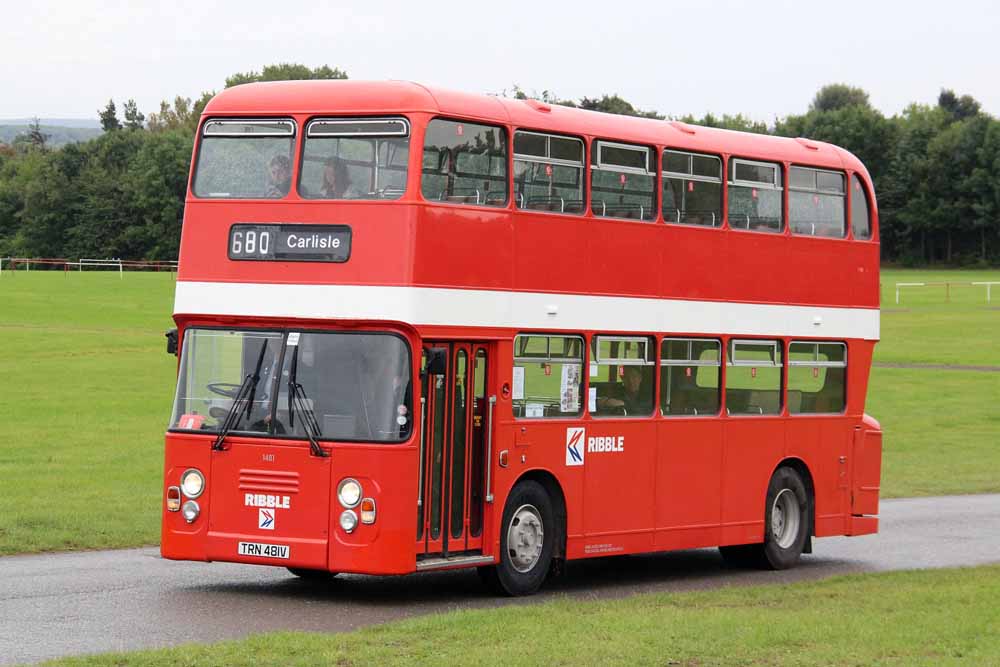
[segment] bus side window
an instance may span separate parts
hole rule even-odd
[[[789,413],[794,414],[842,413],[846,406],[846,376],[847,352],[845,343],[802,341],[792,341],[789,345],[789,362],[788,379]],[[796,401],[792,400],[793,393],[798,397]]]
[[[421,189],[424,199],[432,201],[488,206],[505,206],[508,200],[507,149],[506,131],[500,127],[436,118],[428,124],[425,139]]]

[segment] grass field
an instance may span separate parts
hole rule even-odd
[[[0,514],[0,554],[49,550],[132,546],[157,542],[163,434],[173,395],[175,360],[164,352],[163,332],[170,327],[174,283],[170,274],[138,274],[35,272],[4,275],[0,276],[0,423],[4,424],[0,463],[4,509]],[[899,368],[874,368],[867,407],[886,429],[883,483],[884,496],[896,496],[1000,491],[1000,409],[1000,373]],[[900,363],[938,363],[1000,366],[1000,289],[996,290],[994,310],[986,308],[984,288],[954,288],[951,303],[944,303],[943,287],[904,291],[900,307],[894,306],[894,282],[1000,280],[1000,272],[935,272],[885,271],[883,277],[882,341],[877,348],[876,361]]]
[[[64,660],[48,664],[105,666],[352,665],[422,664],[501,665],[623,665],[642,664],[695,666],[764,665],[769,667],[816,665],[852,667],[858,665],[1000,665],[1000,609],[995,602],[1000,592],[1000,566],[971,569],[846,576],[813,583],[745,588],[736,587],[707,592],[641,595],[613,601],[583,601],[570,597],[551,602],[428,616],[340,635],[281,633],[255,636],[242,641]]]
[[[170,327],[174,284],[171,274],[129,274],[122,279],[111,273],[36,272],[14,276],[5,271],[0,278],[0,377],[3,381],[0,404],[3,442],[0,452],[3,510],[0,514],[0,554],[62,549],[118,547],[157,542],[159,513],[159,479],[162,474],[163,433],[170,409],[176,360],[165,353],[164,331]]]

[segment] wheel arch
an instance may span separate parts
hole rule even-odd
[[[561,560],[565,558],[567,533],[567,509],[565,495],[556,477],[549,471],[542,469],[534,469],[522,474],[511,487],[511,490],[523,481],[533,481],[541,485],[552,500],[557,522],[557,536],[554,547],[553,558]]]
[[[808,466],[802,459],[795,457],[787,457],[778,463],[772,472],[772,477],[779,468],[786,467],[795,470],[801,478],[806,489],[808,502],[808,530],[807,534],[810,538],[815,535],[815,489],[813,476]],[[812,546],[807,544],[807,549],[806,554],[810,552]]]

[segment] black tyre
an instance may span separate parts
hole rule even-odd
[[[322,570],[288,567],[287,570],[292,574],[304,580],[316,582],[323,582],[333,580],[338,573]]]
[[[810,520],[810,499],[800,475],[793,468],[781,467],[775,472],[770,481],[766,495],[764,544],[757,544],[720,547],[720,552],[726,564],[731,567],[757,567],[776,570],[786,569],[795,565],[799,559],[809,536]]]
[[[502,522],[500,563],[492,568],[480,568],[480,575],[490,587],[498,587],[503,593],[513,596],[528,595],[537,591],[545,580],[550,569],[557,530],[553,505],[549,495],[539,483],[530,480],[519,483],[513,490],[506,502]]]

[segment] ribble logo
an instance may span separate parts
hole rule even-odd
[[[273,510],[260,508],[258,514],[258,525],[259,529],[271,530],[275,530],[275,514]]]
[[[566,434],[566,466],[580,466],[584,465],[584,454],[585,428],[581,427],[568,427]]]

